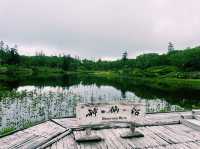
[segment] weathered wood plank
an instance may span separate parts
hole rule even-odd
[[[63,142],[63,138],[67,138],[71,136],[70,135],[72,131],[69,129],[69,130],[54,138],[48,142],[44,144],[40,147],[37,149],[41,148],[42,149],[47,147],[50,146],[56,142]]]
[[[123,149],[140,148],[144,148],[165,149],[163,148],[171,149],[169,148],[175,149],[173,148],[182,149],[194,149],[199,147],[200,145],[200,136],[197,136],[198,133],[200,135],[198,131],[194,130],[183,125],[180,124],[178,125],[155,126],[147,127],[141,127],[136,129],[138,130],[144,134],[144,138],[142,138],[122,139],[119,134],[129,130],[128,128],[110,129],[108,129],[92,130],[92,134],[96,134],[99,135],[105,139],[104,141],[87,144],[76,144],[78,149],[107,149],[105,148],[112,149]],[[76,136],[85,135],[85,131],[74,131],[74,135]],[[59,145],[58,141],[56,147],[65,148],[69,148],[63,145]],[[68,142],[72,142],[75,140],[71,137],[70,141],[68,139]],[[75,149],[74,145],[73,147],[68,149]],[[63,138],[62,142],[65,142]],[[195,136],[194,138],[191,136]],[[51,148],[54,149],[56,148]]]
[[[195,129],[199,131],[200,131],[200,121],[195,119],[183,119],[182,121],[182,125],[183,124],[193,129]]]
[[[190,115],[192,114],[191,110],[190,112],[181,112],[165,113],[150,114],[146,114],[146,116],[139,121],[137,122],[140,123],[141,125],[148,126],[154,125],[171,124],[176,124],[180,123],[181,117],[181,115]],[[63,126],[63,127],[68,128],[80,129],[80,127],[77,122],[76,118],[64,118],[62,119],[54,119],[52,120],[58,123]],[[101,123],[100,125],[102,126],[103,124]],[[127,127],[125,124],[124,127]]]
[[[121,138],[119,139],[122,141],[119,141],[123,143],[125,148],[129,149],[130,148],[136,148],[136,146],[128,139],[122,139],[120,136],[121,134],[128,130],[129,129],[121,128],[123,129],[118,129],[114,130],[117,136]]]
[[[106,143],[107,148],[112,149],[114,149],[118,147],[114,144],[113,143],[111,139],[110,141],[110,133],[108,134],[104,131],[106,130],[100,130],[99,132],[99,136],[100,134],[104,139],[105,145]]]
[[[84,135],[85,133],[84,127],[80,129],[82,131],[77,131],[78,126],[74,118],[67,119],[55,120],[60,124],[58,125],[53,122],[50,121],[16,133],[10,136],[5,137],[0,140],[0,149],[9,148],[35,148],[35,147],[57,149],[57,148],[72,149],[120,149],[143,148],[156,148],[154,149],[163,148],[183,148],[187,149],[196,148],[200,146],[200,135],[199,131],[181,124],[179,124],[181,114],[185,113],[163,113],[158,114],[147,114],[147,116],[138,123],[142,124],[136,129],[145,134],[143,138],[122,139],[119,134],[129,130],[129,124],[123,123],[124,124],[111,123],[108,125],[101,125],[93,127],[98,130],[92,130],[92,134],[97,134],[104,138],[105,140],[98,142],[79,144],[76,142],[74,138],[79,135]],[[64,133],[68,127],[73,128],[73,133],[67,135]],[[45,144],[44,143],[48,146],[40,146]],[[188,114],[187,112],[184,114]],[[58,126],[60,125],[64,127]]]
[[[47,122],[34,126],[31,128],[26,129],[22,131],[17,132],[14,134],[10,136],[5,137],[1,139],[0,140],[0,148],[4,149],[9,148],[35,148],[40,146],[44,143],[45,143],[54,137],[66,131],[66,129],[62,128],[62,127],[55,124],[53,122],[47,121]]]

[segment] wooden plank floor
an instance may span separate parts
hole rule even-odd
[[[66,131],[64,128],[50,121],[47,121],[47,122],[34,126],[28,129],[23,130],[15,133],[11,135],[0,139],[0,149],[8,149],[27,148],[27,149],[31,148],[35,148],[48,141],[54,137]]]
[[[142,119],[141,119],[139,123],[143,125],[160,125],[170,123],[179,123],[180,119],[180,116],[183,115],[187,115],[191,114],[192,115],[191,111],[189,112],[182,112],[166,113],[149,114],[145,114],[147,115]],[[61,119],[54,119],[52,120],[66,128],[79,128],[78,122],[77,122],[76,118],[65,118]]]
[[[4,149],[11,148],[9,149],[20,148],[36,148],[46,143],[53,142],[52,148],[60,149],[64,148],[75,149],[82,148],[80,149],[94,148],[98,148],[102,149],[107,148],[117,148],[121,149],[126,148],[132,148],[137,147],[142,148],[146,147],[151,148],[157,148],[167,146],[173,146],[180,145],[184,146],[184,143],[191,143],[191,146],[194,146],[199,143],[200,136],[199,132],[183,125],[179,125],[180,117],[183,113],[183,115],[191,114],[191,112],[182,112],[178,113],[170,113],[148,114],[139,122],[147,127],[139,127],[139,129],[145,134],[145,138],[138,139],[124,140],[119,137],[120,133],[129,130],[125,127],[117,129],[102,129],[98,131],[94,131],[92,132],[102,136],[106,140],[100,143],[84,144],[77,144],[74,140],[75,135],[82,135],[86,132],[82,131],[76,131],[79,129],[74,129],[73,133],[66,136],[62,134],[65,134],[68,128],[80,128],[75,118],[55,119],[53,121],[49,121],[21,131],[15,133],[9,136],[0,139],[0,149]],[[56,138],[54,137],[58,138],[55,143],[51,140]],[[170,123],[175,125],[162,125],[164,124],[168,124]],[[158,126],[150,126],[153,124]],[[61,136],[63,137],[56,137]]]
[[[177,149],[199,149],[200,147],[200,132],[181,124],[177,124],[173,125],[155,126],[140,127],[136,129],[138,130],[144,134],[144,138],[121,139],[120,134],[130,130],[127,128],[110,129],[92,130],[92,134],[96,134],[104,138],[104,140],[100,142],[96,143],[79,143],[79,144],[75,142],[74,137],[77,137],[85,134],[85,131],[75,131],[71,134],[63,138],[51,146],[48,147],[48,149],[107,149],[128,149],[139,148],[144,149],[146,148],[151,149],[149,148],[156,149]]]

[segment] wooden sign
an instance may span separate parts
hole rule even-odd
[[[141,103],[129,102],[122,102],[120,103],[107,103],[87,104],[79,104],[76,108],[76,115],[79,122],[79,123],[84,124],[93,124],[102,122],[115,121],[136,121],[145,115],[145,104]]]

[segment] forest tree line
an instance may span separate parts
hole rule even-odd
[[[18,54],[17,46],[11,48],[5,44],[2,40],[0,43],[0,65],[3,66],[9,65],[20,66],[26,68],[43,67],[58,68],[67,71],[88,70],[86,71],[105,70],[116,70],[131,69],[135,68],[144,69],[157,66],[174,66],[184,70],[191,71],[200,71],[200,47],[189,48],[182,50],[176,50],[163,54],[152,53],[144,54],[138,56],[134,59],[128,59],[126,52],[122,54],[122,58],[118,60],[112,61],[107,61],[99,59],[100,60],[95,61],[84,59],[73,58],[69,55],[57,56],[46,56],[42,52],[34,56],[26,56]]]

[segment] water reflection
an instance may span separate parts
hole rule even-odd
[[[104,85],[98,86],[95,84],[87,85],[83,85],[81,82],[80,84],[71,86],[66,88],[62,87],[52,87],[48,86],[44,87],[26,86],[22,86],[17,88],[17,92],[23,93],[21,96],[15,97],[7,97],[0,101],[0,130],[1,130],[7,127],[12,127],[18,129],[24,128],[27,124],[31,124],[47,120],[51,118],[55,118],[68,117],[75,116],[75,107],[77,103],[84,103],[107,102],[112,102],[124,100],[133,101],[145,102],[147,106],[146,112],[161,112],[183,110],[182,108],[176,105],[171,105],[165,100],[155,98],[151,100],[148,100],[137,96],[132,92],[127,91],[123,93],[119,90],[112,86]]]

